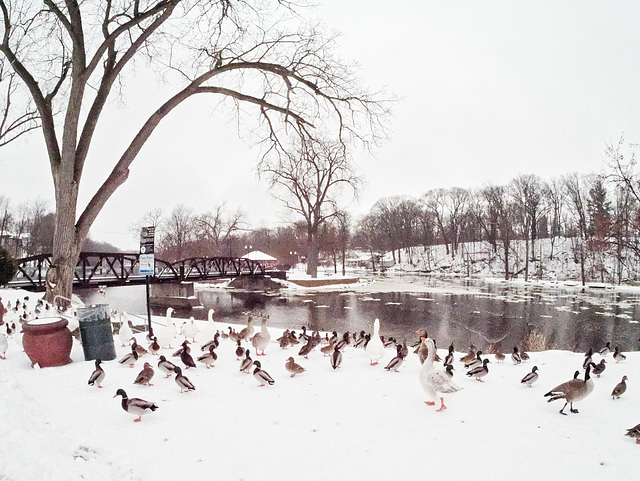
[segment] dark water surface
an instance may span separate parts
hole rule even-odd
[[[544,335],[548,348],[585,352],[589,347],[599,350],[607,340],[625,351],[640,350],[640,293],[624,292],[600,288],[558,287],[477,281],[444,281],[430,278],[404,277],[399,281],[397,277],[390,282],[402,282],[403,290],[394,291],[387,281],[371,284],[366,293],[355,290],[304,292],[287,289],[268,293],[204,288],[196,292],[205,309],[174,313],[173,317],[188,317],[192,315],[197,319],[206,319],[208,308],[214,308],[216,321],[245,325],[248,313],[268,313],[270,326],[299,330],[303,325],[312,330],[333,331],[372,331],[375,317],[381,320],[381,335],[401,339],[416,340],[416,329],[425,329],[443,348],[454,342],[457,350],[464,351],[470,343],[482,348],[492,341],[505,352],[510,352],[514,345],[523,346],[526,338],[532,333]],[[86,304],[108,303],[111,308],[146,316],[145,286],[108,288],[105,297],[93,289],[76,292]],[[154,310],[153,315],[164,315],[164,309]],[[386,287],[377,290],[382,283]]]

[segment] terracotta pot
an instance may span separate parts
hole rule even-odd
[[[50,367],[66,365],[71,362],[70,354],[72,349],[73,339],[71,332],[67,327],[68,323],[66,319],[55,317],[50,318],[44,318],[26,322],[22,326],[23,335],[22,340],[23,347],[25,352],[31,361],[33,367],[36,363],[41,367]]]

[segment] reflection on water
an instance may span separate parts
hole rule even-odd
[[[408,281],[416,284],[416,291],[426,285],[433,289],[427,292],[375,292],[375,283],[370,293],[352,292],[318,292],[302,294],[285,290],[270,293],[207,289],[197,292],[204,309],[174,313],[174,317],[193,317],[206,319],[208,309],[213,308],[218,321],[245,325],[248,312],[269,314],[269,325],[299,330],[303,325],[310,329],[328,331],[372,331],[374,318],[381,319],[381,335],[410,340],[418,339],[414,331],[423,328],[438,341],[440,348],[454,342],[457,350],[465,350],[471,342],[480,348],[494,342],[505,352],[510,352],[514,345],[522,346],[528,335],[533,332],[545,336],[549,348],[584,351],[590,347],[599,350],[607,340],[627,351],[640,349],[640,294],[619,294],[609,289],[589,289],[555,288],[474,281],[456,285],[431,278],[413,278]],[[78,292],[85,303],[108,303],[110,307],[142,315],[146,312],[144,285],[109,289],[104,297],[95,290]],[[152,314],[163,315],[165,310],[159,309]]]

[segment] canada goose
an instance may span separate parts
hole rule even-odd
[[[585,370],[585,379],[581,380],[575,376],[573,379],[557,386],[543,396],[550,397],[549,402],[559,399],[565,399],[565,404],[559,412],[565,416],[564,408],[570,403],[570,411],[573,413],[578,413],[579,411],[573,408],[573,403],[581,400],[588,396],[593,391],[594,383],[590,376],[591,367],[595,364],[588,364]]]

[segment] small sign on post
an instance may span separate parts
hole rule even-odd
[[[153,331],[151,323],[151,315],[149,303],[150,292],[149,285],[149,277],[155,274],[154,242],[155,226],[151,226],[149,227],[142,227],[140,235],[140,254],[139,258],[140,274],[146,276],[146,291],[147,305],[148,327],[148,335],[150,339],[153,337]]]
[[[155,274],[154,242],[155,226],[142,228],[140,235],[140,257],[139,261],[140,265],[140,274],[148,276]]]

